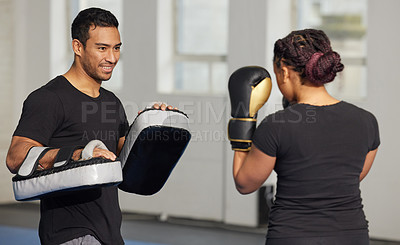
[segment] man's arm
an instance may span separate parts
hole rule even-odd
[[[13,136],[9,150],[6,158],[6,162],[7,166],[11,173],[16,174],[18,171],[27,154],[32,147],[44,147],[41,143],[26,137],[17,136]],[[59,149],[52,149],[47,152],[39,161],[40,169],[50,169],[53,165]],[[79,160],[80,154],[83,149],[79,149],[74,152],[72,159],[75,160]]]
[[[7,166],[11,173],[16,174],[18,171],[28,152],[32,147],[40,147],[44,146],[40,143],[27,137],[13,136],[11,144],[6,158],[6,162]],[[47,169],[52,168],[59,149],[52,149],[47,152],[39,161],[40,169]],[[103,157],[111,160],[115,162],[116,156],[113,152],[103,149],[95,148],[93,151],[93,157]],[[74,151],[72,158],[75,161],[79,160],[81,155],[82,149],[79,149]]]
[[[24,137],[17,136],[13,136],[9,150],[6,158],[6,162],[7,166],[11,173],[16,174],[30,149],[33,147],[43,147],[42,144],[34,140]],[[49,165],[52,155],[56,156],[56,152],[54,155],[54,150],[51,150],[41,159],[40,164],[44,167]],[[53,159],[54,161],[54,156]]]
[[[20,167],[29,150],[33,147],[38,147],[43,146],[43,145],[36,141],[32,140],[28,138],[17,136],[13,136],[12,139],[7,155],[6,159],[6,163],[7,167],[11,173],[16,174]]]

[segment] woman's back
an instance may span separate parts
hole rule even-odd
[[[271,211],[266,245],[315,245],[319,244],[362,245],[369,244],[368,225],[363,210],[359,186],[360,181],[367,175],[372,165],[380,143],[377,121],[372,114],[355,106],[332,97],[324,85],[333,81],[338,73],[344,70],[340,55],[332,49],[329,39],[322,30],[305,29],[291,32],[285,37],[276,41],[274,47],[273,66],[277,85],[284,98],[293,105],[266,118],[254,132],[252,149],[234,149],[233,172],[236,187],[240,193],[245,194],[255,191],[263,184],[273,169],[278,175],[276,201]],[[233,131],[247,131],[242,123],[231,129]],[[248,75],[244,82],[252,82],[252,76]],[[234,140],[246,142],[246,137]]]
[[[268,155],[276,158],[275,171],[278,177],[276,200],[270,214],[268,237],[296,237],[340,235],[345,231],[352,233],[362,232],[366,231],[368,226],[362,208],[359,186],[360,180],[360,174],[363,168],[366,154],[377,147],[379,143],[378,129],[375,117],[371,113],[343,101],[332,105],[324,106],[316,106],[305,104],[297,104],[269,116],[262,122],[254,134],[253,143],[256,147]]]

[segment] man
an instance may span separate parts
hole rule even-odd
[[[128,127],[128,122],[121,102],[113,93],[101,87],[102,82],[110,79],[114,68],[118,62],[120,55],[121,42],[118,27],[118,22],[114,15],[108,11],[97,8],[90,8],[80,12],[72,24],[72,46],[74,53],[74,61],[70,69],[64,74],[55,78],[45,85],[31,93],[25,101],[19,123],[13,135],[6,161],[9,169],[12,173],[16,173],[30,148],[37,146],[47,146],[57,148],[47,152],[39,162],[39,169],[47,169],[52,168],[59,148],[86,144],[93,139],[100,139],[107,146],[108,150],[95,148],[93,152],[93,157],[103,157],[111,160],[115,160],[123,145]],[[70,245],[79,244],[124,244],[120,231],[122,217],[118,201],[118,194],[116,186],[70,192],[60,196],[42,198],[40,203],[41,217],[39,227],[39,235],[42,244],[66,244]],[[80,160],[81,150],[76,150],[72,156],[72,160]],[[166,104],[153,106],[165,110]]]

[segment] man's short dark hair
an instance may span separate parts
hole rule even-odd
[[[92,7],[94,8],[89,8],[81,11],[76,17],[73,22],[71,26],[71,31],[72,39],[77,39],[82,43],[85,48],[86,46],[86,42],[89,38],[89,30],[93,25],[95,29],[97,26],[104,27],[114,27],[118,28],[119,23],[115,16],[109,11],[99,8]]]

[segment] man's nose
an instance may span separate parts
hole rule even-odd
[[[106,60],[107,61],[111,63],[116,63],[118,61],[119,57],[119,52],[117,52],[113,50],[109,50],[107,53]]]

